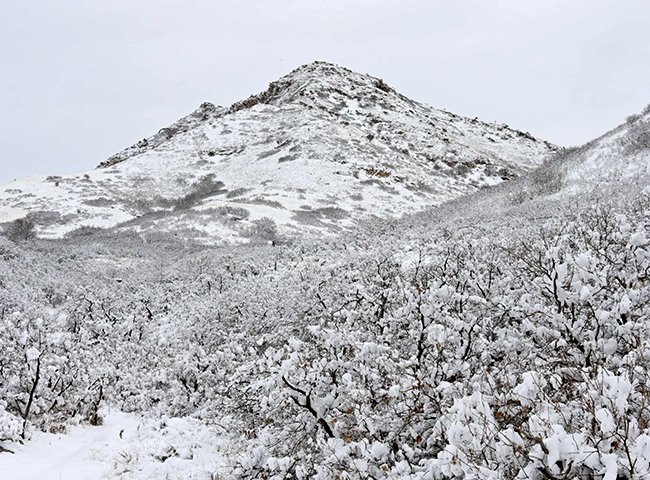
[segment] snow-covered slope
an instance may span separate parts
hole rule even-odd
[[[245,236],[272,236],[274,224],[259,219],[270,217],[285,235],[329,232],[353,227],[358,221],[371,216],[395,217],[452,199],[521,174],[541,164],[556,147],[505,125],[490,124],[426,106],[400,95],[380,79],[356,73],[329,63],[318,62],[300,67],[269,86],[266,91],[235,104],[226,109],[207,104],[171,126],[102,162],[97,169],[81,174],[16,181],[0,189],[0,224],[30,215],[42,236],[57,237],[83,226],[128,228],[140,231],[166,231],[188,236],[206,236],[214,240],[237,240]]]
[[[650,105],[639,115],[631,115],[625,123],[573,152],[566,161],[565,170],[565,188],[572,193],[582,193],[586,191],[607,188],[630,188],[623,186],[631,184],[637,186],[639,191],[650,186]]]

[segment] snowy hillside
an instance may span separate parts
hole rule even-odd
[[[562,150],[536,169],[535,165],[554,148],[520,133],[458,117],[408,101],[374,78],[322,63],[304,66],[271,85],[267,91],[226,109],[206,105],[169,128],[112,157],[87,175],[18,182],[3,193],[4,220],[29,214],[44,235],[60,235],[75,226],[99,222],[114,229],[53,239],[20,235],[26,222],[14,221],[0,238],[0,479],[123,480],[307,479],[478,480],[648,480],[650,468],[650,109],[581,148]],[[329,232],[285,242],[239,242],[243,235],[272,241],[276,225],[262,217],[273,217],[284,233]],[[420,180],[432,188],[410,188]]]
[[[467,197],[459,197],[438,208],[430,209],[424,214],[426,221],[417,216],[405,220],[412,226],[418,222],[429,222],[446,223],[449,217],[463,217],[467,223],[501,222],[500,217],[505,214],[536,218],[539,222],[552,216],[562,216],[568,212],[575,212],[594,203],[625,204],[630,196],[649,194],[650,190],[650,105],[639,114],[630,115],[624,123],[582,146],[560,150],[543,165],[512,182],[507,182]]]
[[[579,193],[587,188],[598,189],[610,186],[625,188],[640,188],[647,187],[650,174],[650,108],[646,107],[641,114],[629,116],[626,122],[612,131],[576,150],[568,159],[566,169],[566,186],[572,193]]]
[[[318,62],[300,67],[269,86],[268,90],[223,109],[206,103],[195,112],[100,164],[97,169],[81,174],[16,181],[0,189],[0,223],[27,216],[36,223],[40,237],[58,237],[81,227],[117,227],[139,231],[174,232],[190,238],[205,236],[213,240],[238,241],[247,236],[273,234],[277,226],[284,235],[331,232],[351,228],[367,217],[398,217],[472,192],[483,186],[494,185],[537,167],[557,148],[505,125],[489,124],[425,106],[400,95],[382,80],[327,63]]]

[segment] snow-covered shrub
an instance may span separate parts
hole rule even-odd
[[[250,227],[244,232],[244,236],[248,237],[254,242],[275,243],[278,239],[277,225],[273,219],[266,217],[265,217],[252,221]]]
[[[3,234],[12,241],[25,241],[34,238],[36,234],[36,227],[33,221],[27,218],[20,218],[8,223],[3,226]]]
[[[0,448],[2,442],[9,441],[19,441],[22,430],[22,423],[19,418],[6,411],[4,404],[0,404]]]
[[[50,430],[62,430],[70,417],[79,417],[94,423],[100,422],[96,411],[102,398],[102,379],[92,377],[93,368],[83,346],[78,344],[84,340],[74,332],[65,331],[65,317],[43,319],[20,312],[14,312],[0,325],[3,353],[3,364],[0,371],[3,380],[0,391],[12,413],[25,421],[25,426],[31,425]],[[21,436],[26,436],[26,429],[21,429]]]
[[[650,120],[646,117],[639,118],[633,123],[628,126],[628,134],[624,137],[623,142],[624,152],[628,155],[632,155],[650,149]]]

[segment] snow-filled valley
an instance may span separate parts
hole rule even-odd
[[[650,470],[650,108],[581,148],[561,149],[506,127],[470,120],[412,102],[377,79],[324,63],[302,67],[272,84],[267,91],[225,109],[206,105],[177,124],[118,154],[84,175],[13,182],[0,193],[4,236],[0,236],[0,479],[229,479],[233,478],[366,479],[648,479]]]

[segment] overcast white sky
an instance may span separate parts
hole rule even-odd
[[[505,123],[561,145],[581,144],[622,122],[627,114],[641,110],[650,100],[650,0],[405,0],[400,2],[385,0],[256,0],[156,0],[66,1],[34,0],[3,2],[0,21],[0,185],[22,176],[69,173],[91,169],[103,159],[192,111],[205,100],[225,106],[266,88],[267,84],[300,65],[315,60],[325,60],[380,77],[410,98],[465,115]]]

